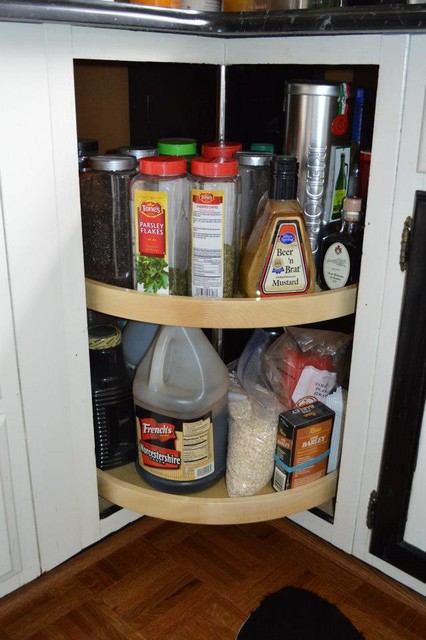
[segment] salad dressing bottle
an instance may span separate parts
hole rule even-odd
[[[243,255],[240,270],[240,292],[247,297],[266,297],[305,294],[313,292],[315,288],[316,271],[310,243],[301,207],[296,198],[297,190],[297,174],[298,166],[296,156],[277,155],[271,163],[271,176],[268,195],[260,205],[260,209]]]

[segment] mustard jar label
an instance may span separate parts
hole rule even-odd
[[[260,283],[260,291],[262,296],[303,293],[308,289],[309,282],[305,259],[298,222],[277,222],[277,224],[271,239],[271,244]]]

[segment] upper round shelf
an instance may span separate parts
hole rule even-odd
[[[105,284],[86,278],[86,290],[87,306],[92,310],[127,319],[169,325],[206,328],[248,328],[286,326],[319,322],[349,315],[355,312],[357,285],[329,291],[324,291],[306,295],[300,295],[267,299],[253,298],[238,298],[226,299],[198,298],[149,294]]]

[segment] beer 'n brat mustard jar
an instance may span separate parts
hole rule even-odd
[[[191,161],[190,188],[190,232],[189,255],[189,295],[200,297],[228,298],[234,296],[236,269],[237,271],[239,232],[239,212],[241,181],[238,171],[238,161],[234,159],[219,158],[211,159],[199,157]]]
[[[184,159],[170,156],[159,155],[140,159],[139,172],[132,181],[130,190],[133,234],[134,277],[136,289],[148,293],[179,295],[187,295],[188,246],[189,230],[187,198],[188,200],[188,183],[186,173],[186,163]]]

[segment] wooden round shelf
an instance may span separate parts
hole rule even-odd
[[[178,495],[161,492],[151,487],[143,481],[137,472],[134,463],[108,471],[97,470],[99,495],[113,503],[138,513],[166,520],[198,524],[224,525],[266,521],[283,517],[321,505],[335,496],[337,481],[337,470],[320,479],[301,487],[281,492],[277,492],[267,486],[258,494],[254,496],[229,498],[226,489],[225,481],[221,480],[208,490],[186,495]]]
[[[286,326],[319,322],[349,315],[355,312],[357,285],[329,291],[322,291],[311,294],[268,299],[242,298],[223,299],[201,298],[147,294],[86,279],[86,290],[87,306],[92,310],[123,318],[167,325],[207,328],[248,328]]]

